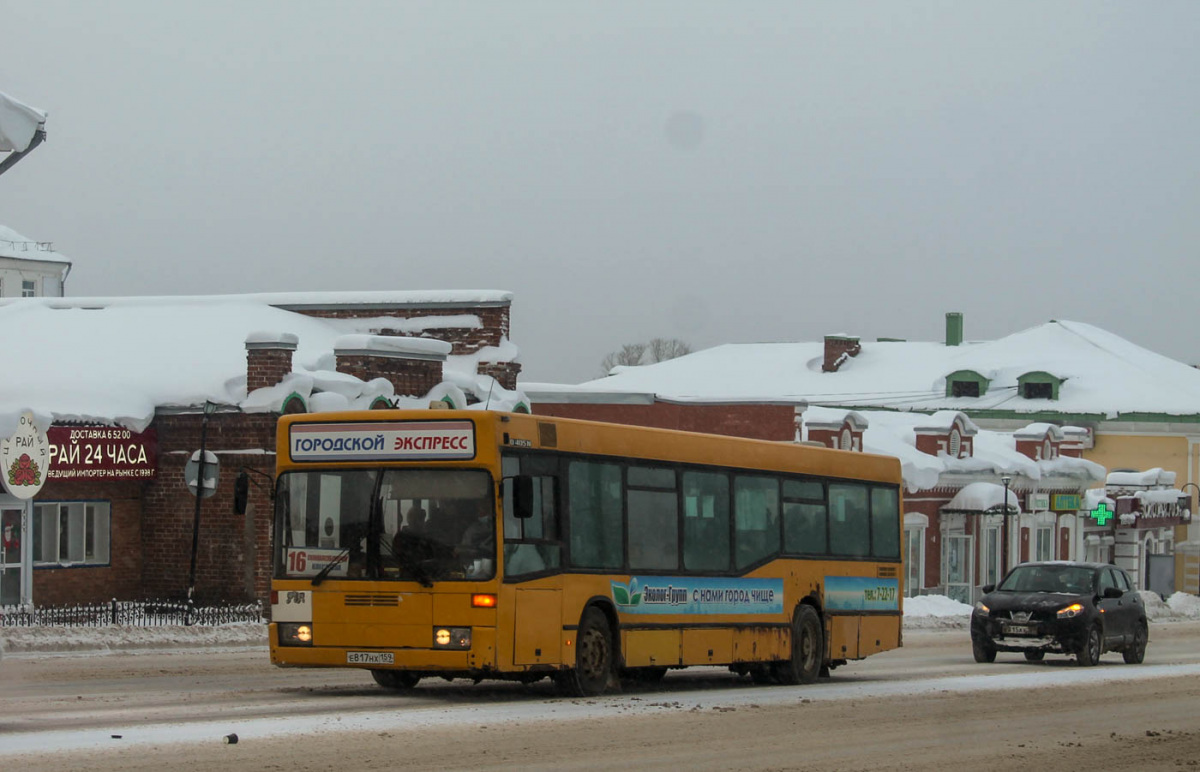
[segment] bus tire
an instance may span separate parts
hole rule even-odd
[[[381,670],[377,669],[370,672],[378,685],[385,688],[398,691],[407,691],[413,689],[420,680],[421,676],[407,671],[397,670]]]
[[[575,667],[560,674],[557,679],[561,691],[568,696],[583,697],[598,695],[606,691],[613,676],[615,659],[612,630],[607,617],[601,610],[593,606],[584,610],[576,635],[576,658]]]
[[[775,677],[778,682],[785,685],[810,684],[818,679],[824,663],[824,651],[822,627],[817,611],[811,606],[803,604],[798,606],[793,617],[791,633],[791,656],[789,660],[776,663],[773,667]]]

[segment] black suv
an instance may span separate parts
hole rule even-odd
[[[1121,651],[1126,663],[1134,664],[1143,662],[1148,639],[1147,610],[1125,571],[1113,565],[1067,561],[1024,563],[1013,568],[998,586],[983,586],[984,597],[975,605],[971,620],[971,635],[975,660],[979,662],[994,662],[998,651],[1022,651],[1028,661],[1040,661],[1047,652],[1075,655],[1080,665],[1094,666],[1105,651]]]

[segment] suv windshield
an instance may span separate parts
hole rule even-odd
[[[1001,591],[1055,593],[1079,595],[1094,592],[1094,570],[1085,567],[1069,565],[1025,565],[1014,568],[997,589]]]
[[[483,470],[367,469],[294,472],[279,477],[276,500],[276,577],[311,577],[316,585],[327,578],[415,580],[427,585],[442,579],[479,580],[495,576],[495,501],[491,476]]]

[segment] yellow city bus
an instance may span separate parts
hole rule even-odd
[[[407,691],[423,677],[535,680],[551,676],[566,694],[593,696],[615,685],[621,677],[654,681],[673,668],[722,665],[759,683],[806,684],[847,662],[901,645],[901,475],[897,458],[788,443],[489,411],[391,410],[283,416],[278,425],[270,647],[273,664],[298,667],[354,667],[368,670],[382,687]]]

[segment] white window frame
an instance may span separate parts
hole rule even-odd
[[[926,549],[925,541],[928,525],[928,517],[919,513],[909,513],[904,516],[905,553],[904,557],[906,574],[905,579],[905,597],[917,597],[924,588]],[[915,547],[915,561],[912,552]]]
[[[39,501],[34,504],[35,531],[38,537],[33,546],[33,561],[36,566],[110,565],[111,561],[111,502],[95,500],[74,501]]]
[[[37,297],[37,280],[36,278],[32,280],[22,279],[22,292],[21,297]]]

